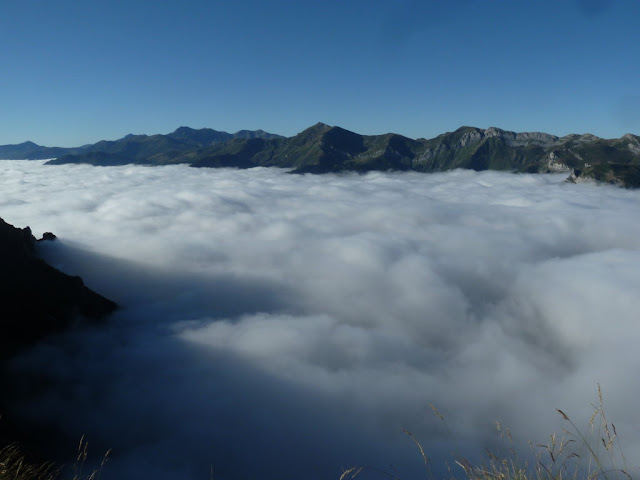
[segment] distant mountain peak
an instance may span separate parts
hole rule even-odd
[[[274,166],[293,169],[295,173],[320,173],[346,171],[395,170],[408,170],[431,172],[462,168],[478,170],[500,170],[530,172],[583,171],[596,165],[599,178],[617,178],[624,174],[622,182],[626,185],[640,184],[640,172],[636,181],[634,176],[640,171],[640,137],[630,134],[618,139],[602,139],[591,134],[573,134],[560,137],[541,132],[516,132],[492,126],[485,129],[471,126],[464,126],[431,139],[412,139],[393,133],[377,135],[362,135],[340,127],[318,122],[294,136],[284,137],[259,130],[241,130],[232,134],[207,128],[196,129],[184,125],[167,135],[128,135],[123,139],[70,149],[39,147],[30,142],[17,146],[0,146],[0,158],[56,158],[51,164],[72,163],[90,163],[96,165],[112,165],[128,163],[159,165],[185,163],[195,166],[250,168],[258,166]],[[607,168],[607,176],[600,175]]]
[[[173,135],[180,134],[189,134],[199,131],[195,129],[187,126],[180,126],[173,132],[172,133]],[[202,129],[205,130],[212,130],[210,129]]]
[[[331,126],[321,122],[318,122],[299,133],[298,135],[322,133],[334,128],[334,127]]]

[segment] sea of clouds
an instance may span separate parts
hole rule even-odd
[[[0,217],[18,227],[30,226],[36,236],[51,230],[60,240],[39,245],[44,257],[65,272],[83,277],[87,285],[122,305],[106,324],[77,330],[45,342],[12,362],[19,415],[58,438],[56,453],[70,460],[74,445],[83,434],[97,458],[110,447],[112,452],[101,478],[204,479],[213,471],[215,479],[338,479],[343,469],[364,463],[406,478],[424,476],[423,458],[403,427],[412,432],[432,461],[434,472],[457,468],[451,454],[478,459],[486,447],[500,449],[495,421],[509,427],[517,443],[543,443],[566,425],[554,408],[565,410],[582,428],[588,421],[601,383],[609,417],[615,423],[631,464],[640,458],[640,353],[640,193],[607,186],[565,184],[563,175],[520,175],[492,172],[455,171],[441,174],[393,173],[299,176],[277,169],[195,169],[185,166],[141,167],[44,166],[42,161],[0,161]]]

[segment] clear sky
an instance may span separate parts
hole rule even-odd
[[[0,145],[30,140],[46,146],[72,146],[121,137],[129,133],[167,133],[182,125],[233,132],[242,129],[261,129],[290,136],[319,121],[365,134],[396,132],[413,138],[430,137],[466,125],[563,134],[590,132],[606,138],[640,132],[640,2],[636,0],[285,0],[226,2],[207,0],[2,0],[0,19]]]

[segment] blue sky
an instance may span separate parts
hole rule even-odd
[[[127,133],[167,133],[182,125],[229,131],[258,128],[289,136],[319,121],[368,135],[394,131],[414,138],[429,137],[467,125],[559,134],[590,132],[606,138],[640,132],[640,3],[636,0],[350,0],[300,1],[286,0],[227,2],[196,0],[169,1],[115,0],[3,0],[0,10],[0,145],[31,140],[44,145],[70,146],[123,137]]]

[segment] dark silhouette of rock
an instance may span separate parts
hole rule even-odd
[[[29,227],[21,229],[12,226],[0,218],[0,447],[16,441],[28,445],[40,436],[40,430],[31,431],[31,426],[17,423],[9,406],[16,403],[14,384],[15,380],[5,369],[7,359],[13,355],[49,335],[63,331],[75,323],[83,321],[96,322],[116,309],[117,304],[85,287],[81,278],[67,275],[52,267],[38,257],[36,240]],[[39,241],[52,241],[57,237],[48,231]]]
[[[46,232],[42,235],[44,236],[40,239],[38,239],[38,242],[45,241],[52,241],[56,239],[57,238],[56,235],[50,232]]]
[[[69,276],[50,266],[36,254],[36,241],[28,227],[22,229],[16,228],[0,219],[0,360],[6,358],[21,349],[51,334],[63,331],[79,319],[98,320],[116,309],[116,304],[86,287],[80,277]],[[50,232],[44,235],[43,240],[51,240],[56,237]]]

